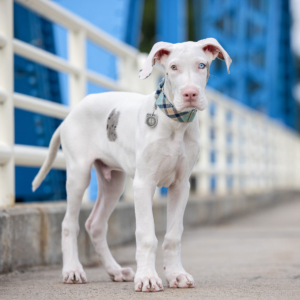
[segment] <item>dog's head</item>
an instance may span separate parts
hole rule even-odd
[[[230,65],[232,61],[228,54],[214,38],[208,38],[197,42],[188,42],[176,44],[161,42],[156,43],[153,47],[144,64],[140,72],[139,77],[144,79],[150,76],[153,67],[156,62],[163,66],[165,73],[165,88],[176,109],[180,111],[186,111],[192,108],[196,108],[203,111],[207,106],[207,100],[205,94],[205,89],[209,74],[209,68],[212,61],[217,57],[226,62],[228,74]]]

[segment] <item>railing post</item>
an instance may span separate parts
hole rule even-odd
[[[139,92],[143,94],[149,94],[156,90],[160,78],[163,77],[163,73],[159,72],[155,67],[153,70],[151,76],[144,80],[139,79],[139,70],[142,68],[143,64],[147,57],[146,53],[139,53],[136,58],[128,57],[120,57],[118,66],[119,68],[118,72],[119,76],[119,82],[121,86],[134,92]]]
[[[219,195],[225,195],[227,191],[227,175],[226,156],[227,152],[226,133],[226,110],[222,105],[218,104],[216,116],[217,128],[216,137],[217,153],[217,157],[216,164],[218,172],[217,175],[217,179],[216,194]]]
[[[299,137],[297,137],[298,140],[296,141],[296,137],[294,137],[295,145],[294,151],[295,155],[295,161],[296,165],[293,167],[295,167],[295,171],[296,175],[294,181],[294,188],[298,188],[299,190],[300,174],[300,144]],[[293,161],[292,163],[294,163]]]
[[[251,193],[252,189],[253,167],[252,162],[253,164],[252,157],[252,143],[251,138],[252,140],[251,124],[251,120],[249,116],[245,116],[244,118],[243,131],[244,141],[243,145],[244,161],[244,169],[245,173],[244,182],[244,192],[248,194]]]
[[[78,74],[69,74],[69,104],[72,110],[86,95],[86,84],[87,86],[86,77],[86,33],[82,30],[76,31],[72,30],[74,31],[69,31],[68,40],[68,49],[69,61],[74,67],[78,68],[79,72]],[[84,194],[83,201],[88,202],[90,198],[88,188]]]
[[[0,48],[0,92],[1,96],[0,103],[0,148],[6,149],[7,154],[6,159],[0,162],[0,206],[14,205],[15,195],[14,160],[12,151],[14,144],[14,117],[13,94],[13,49],[12,45],[13,35],[13,0],[0,0],[0,41],[1,39]]]
[[[201,198],[203,196],[208,196],[210,193],[210,181],[211,175],[210,171],[211,167],[210,160],[210,153],[211,147],[210,132],[211,120],[209,112],[209,108],[202,112],[198,112],[199,123],[200,131],[200,153],[199,160],[196,166],[197,171],[196,180],[196,193],[197,197]]]
[[[269,176],[270,159],[268,151],[269,145],[269,135],[268,128],[265,118],[262,125],[263,127],[263,152],[261,164],[263,165],[263,176],[262,174],[263,180],[263,189],[268,192],[270,191]]]
[[[137,59],[136,59],[129,57],[120,57],[118,63],[118,70],[119,82],[121,86],[125,89],[129,89],[133,91],[137,91],[141,90],[139,84],[139,78],[138,76],[139,72],[137,64]]]
[[[232,174],[232,193],[235,194],[239,194],[240,190],[240,177],[241,173],[240,166],[240,147],[239,126],[239,112],[235,110],[231,111],[232,115],[231,122],[231,132],[232,136],[231,147],[232,153],[231,151],[232,158],[231,162]]]
[[[85,97],[86,93],[86,77],[85,73],[86,65],[86,36],[85,32],[81,30],[82,31],[70,31],[69,34],[68,48],[69,54],[69,60],[71,64],[79,69],[79,74],[70,74],[69,85],[69,102],[72,109]]]
[[[159,82],[164,75],[163,70],[155,67],[153,69],[151,76],[144,80],[139,79],[139,72],[143,65],[148,55],[144,53],[138,53],[135,58],[129,57],[120,57],[118,66],[119,82],[121,86],[134,92],[138,92],[142,94],[149,94],[156,90]]]
[[[277,165],[278,165],[277,158],[277,139],[276,141],[277,136],[276,132],[275,127],[270,125],[269,130],[270,137],[269,140],[270,157],[271,157],[270,162],[270,178],[271,183],[270,184],[271,190],[273,190],[274,191],[276,187],[276,183]]]

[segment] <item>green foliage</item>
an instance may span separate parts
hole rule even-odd
[[[143,19],[142,24],[142,29],[140,43],[140,51],[149,53],[153,45],[156,41],[155,37],[155,33],[156,11],[156,1],[154,0],[145,0],[144,7]]]
[[[142,27],[139,51],[149,53],[153,45],[156,41],[156,0],[145,0],[144,5],[143,19],[142,23]],[[188,41],[195,41],[195,27],[194,29],[196,23],[194,22],[195,12],[193,8],[193,0],[187,0],[188,8],[187,15],[188,21],[187,19],[188,25]]]

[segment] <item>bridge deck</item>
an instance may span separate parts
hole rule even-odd
[[[212,299],[299,299],[300,291],[300,203],[299,199],[250,215],[218,224],[220,225],[185,230],[182,248],[183,262],[185,267],[194,277],[196,281],[196,288],[182,290],[165,288],[165,292],[152,295],[143,295],[134,292],[132,283],[112,283],[102,267],[86,268],[89,283],[85,285],[65,285],[60,282],[60,276],[61,272],[59,267],[37,268],[21,272],[17,272],[0,276],[0,299],[105,299],[139,299],[143,298]],[[135,245],[129,245],[113,249],[113,253],[118,261],[124,265],[130,265],[135,269],[134,255]],[[163,279],[162,266],[162,254],[161,249],[162,237],[159,237],[159,246],[157,258],[157,271]]]

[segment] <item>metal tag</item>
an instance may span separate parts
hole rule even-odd
[[[157,125],[158,121],[158,116],[154,114],[148,113],[147,112],[145,123],[150,127],[155,127]]]

